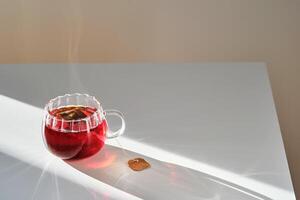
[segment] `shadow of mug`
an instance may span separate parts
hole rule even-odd
[[[227,199],[268,199],[268,198],[244,188],[201,172],[177,165],[161,161],[130,151],[117,147],[109,145],[105,145],[104,149],[94,156],[81,160],[64,161],[67,163],[82,172],[100,181],[131,194],[144,199],[198,199],[212,200]],[[139,172],[134,171],[129,168],[127,163],[129,159],[137,158],[135,157],[139,157],[143,158],[151,164],[151,167]]]

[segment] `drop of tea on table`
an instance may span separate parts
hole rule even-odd
[[[133,159],[132,159],[128,161],[128,165],[132,170],[137,171],[141,171],[150,167],[151,166],[147,161],[142,158],[135,158]]]

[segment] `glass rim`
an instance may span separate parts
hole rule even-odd
[[[92,96],[85,93],[74,93],[70,94],[68,93],[66,94],[57,96],[49,100],[44,109],[45,110],[47,115],[46,116],[56,120],[56,121],[71,122],[76,122],[85,121],[97,116],[98,113],[101,117],[102,118],[104,114],[104,112],[100,103],[95,97],[96,96]],[[92,98],[93,101],[96,102],[97,107],[92,107],[95,108],[96,108],[96,110],[92,115],[84,117],[85,118],[75,119],[69,119],[69,120],[61,118],[62,119],[60,119],[52,114],[51,115],[50,105],[61,98],[67,97],[71,97],[72,96],[83,96],[87,98]],[[56,107],[59,108],[70,106],[83,106],[87,107],[88,106],[77,104],[79,105],[73,104],[69,104],[71,105]]]

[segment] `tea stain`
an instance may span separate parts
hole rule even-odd
[[[151,167],[151,166],[147,161],[142,158],[135,158],[133,159],[132,159],[128,161],[128,165],[132,170],[137,171],[141,171]]]

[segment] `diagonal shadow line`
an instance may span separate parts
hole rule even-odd
[[[270,199],[270,198],[222,179],[201,172],[177,165],[157,160],[153,158],[147,157],[141,154],[110,145],[106,145],[99,153],[91,157],[81,160],[72,160],[65,162],[80,171],[100,181],[124,191],[144,199],[164,199],[168,198],[175,199],[201,199],[208,200],[231,199]],[[133,171],[128,167],[127,162],[128,160],[137,157],[141,157],[147,160],[151,164],[151,168],[138,172]]]

